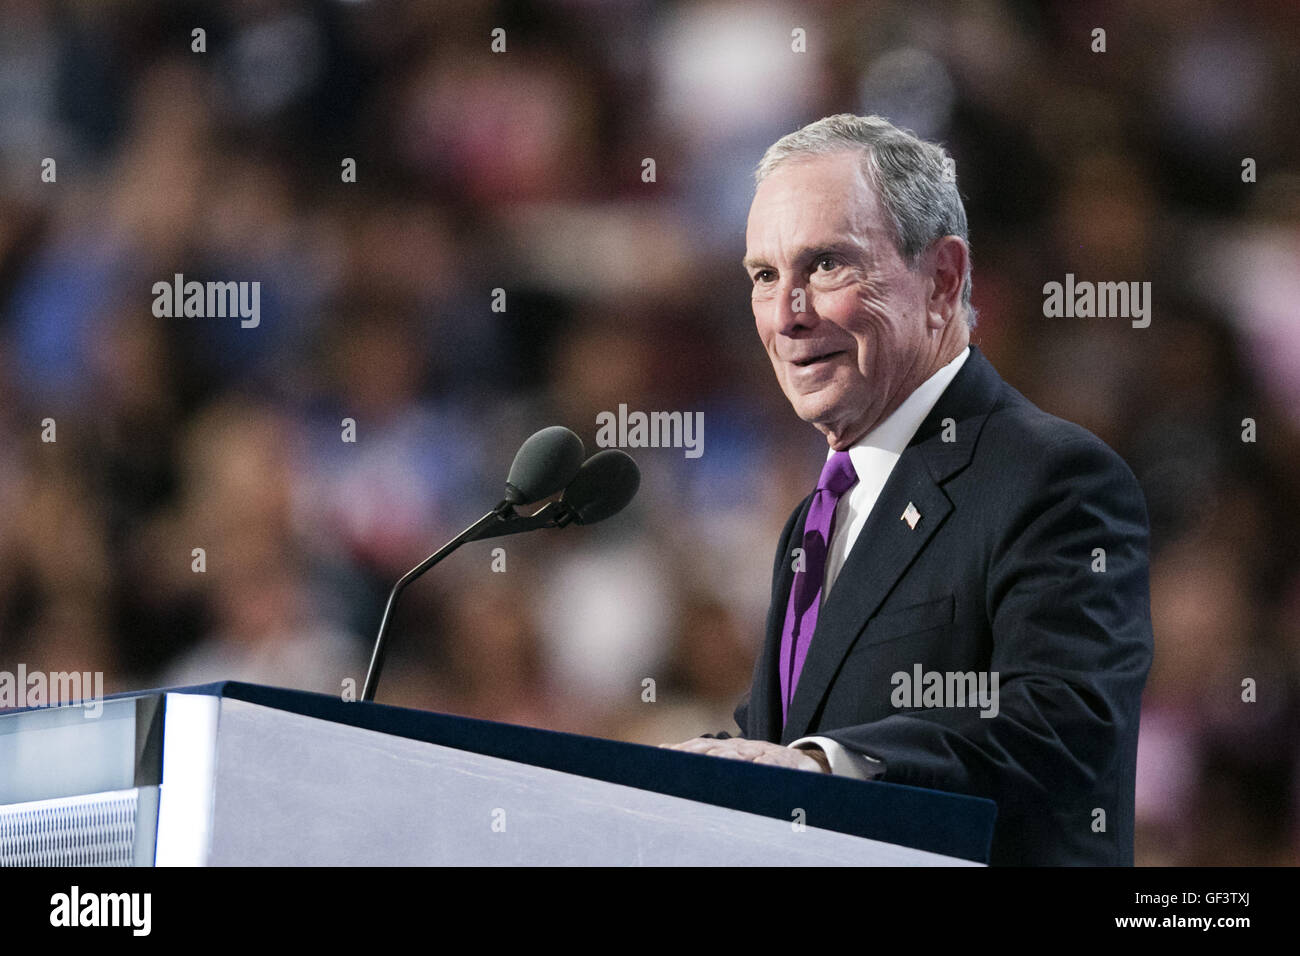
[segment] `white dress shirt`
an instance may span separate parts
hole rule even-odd
[[[970,355],[969,346],[915,389],[890,415],[850,448],[848,453],[859,481],[837,503],[834,528],[828,551],[821,599],[824,603],[842,569],[895,465],[917,430]],[[883,772],[879,761],[849,750],[830,738],[811,735],[794,741],[789,746],[798,748],[815,747],[825,751],[833,774],[869,780]]]

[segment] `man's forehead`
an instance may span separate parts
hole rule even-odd
[[[779,167],[760,183],[751,206],[746,233],[747,253],[745,261],[779,253],[772,245],[800,246],[846,239],[865,240],[883,227],[880,206],[861,166],[860,156],[844,153],[791,161]]]

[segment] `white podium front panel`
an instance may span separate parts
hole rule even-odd
[[[813,819],[800,828],[789,822],[288,713],[233,699],[222,699],[214,787],[210,864],[329,865],[976,865],[957,859],[817,828]]]
[[[797,778],[794,771],[745,772],[728,766],[728,775],[762,790],[728,792],[749,801],[695,799],[697,774],[723,769],[693,754],[669,760],[664,751],[468,720],[387,709],[367,716],[424,728],[409,736],[354,725],[349,712],[321,711],[319,702],[271,707],[280,690],[260,704],[225,693],[215,686],[106,700],[101,718],[87,721],[77,708],[53,708],[0,715],[0,865],[457,865],[980,865],[952,857],[845,832],[844,810],[863,797],[964,800],[927,791],[853,791],[829,801],[826,793],[845,787],[874,785]],[[589,776],[524,761],[556,760],[557,746],[583,758],[560,766],[594,774]],[[512,759],[475,752],[498,746],[503,735],[512,737]],[[661,772],[689,774],[680,778],[625,773],[649,762]],[[788,820],[774,800],[811,801],[821,809],[791,806]],[[930,813],[951,830],[961,817]],[[417,738],[438,732],[455,747]],[[916,820],[895,806],[889,819]],[[842,818],[818,827],[818,815]]]

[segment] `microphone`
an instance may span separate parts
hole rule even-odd
[[[579,472],[585,456],[585,450],[581,439],[572,431],[562,426],[551,426],[535,433],[526,440],[517,452],[507,477],[505,502],[512,506],[532,503],[566,488]]]
[[[640,473],[635,461],[625,452],[615,449],[606,449],[594,455],[583,463],[559,501],[552,502],[530,516],[517,515],[483,530],[475,540],[480,540],[544,528],[564,527],[571,523],[590,525],[611,517],[625,508],[639,489]]]
[[[605,449],[586,460],[564,492],[560,501],[573,521],[580,525],[595,524],[615,515],[628,505],[639,489],[640,477],[639,469],[632,457],[619,449]],[[569,520],[559,520],[559,527],[568,524]]]
[[[411,583],[466,542],[476,540],[487,530],[516,518],[515,506],[532,503],[566,488],[575,479],[582,465],[585,451],[582,441],[574,432],[562,426],[551,426],[531,435],[519,448],[508,474],[505,498],[493,509],[399,579],[389,594],[380,624],[361,698],[364,702],[373,700],[384,661],[387,629],[398,595]]]

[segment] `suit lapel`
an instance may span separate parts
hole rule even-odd
[[[808,734],[840,665],[870,618],[954,509],[941,484],[969,463],[980,430],[1003,381],[973,344],[971,355],[930,412],[895,465],[820,612],[817,625],[780,741],[785,744]],[[775,631],[778,648],[792,573],[787,570],[783,580]],[[921,516],[914,529],[902,517],[910,502]],[[944,441],[943,421],[951,417],[955,423],[955,441]],[[763,654],[774,682],[777,650]],[[780,726],[779,699],[774,717],[772,727]],[[795,525],[801,533],[806,512]],[[771,690],[771,697],[779,698],[779,691]],[[773,625],[769,618],[769,644]]]
[[[951,511],[951,502],[930,476],[921,454],[905,452],[899,459],[845,563],[830,594],[824,600],[782,736],[783,744],[805,735],[837,670],[863,627]],[[922,516],[914,531],[901,517],[910,500]]]
[[[782,724],[778,665],[780,644],[790,592],[794,575],[792,564],[792,541],[802,539],[802,532],[813,497],[810,493],[800,505],[794,520],[780,545],[782,557],[774,583],[766,630],[764,648],[758,659],[753,685],[749,714],[750,728],[743,728],[751,739],[774,741],[778,738]]]

